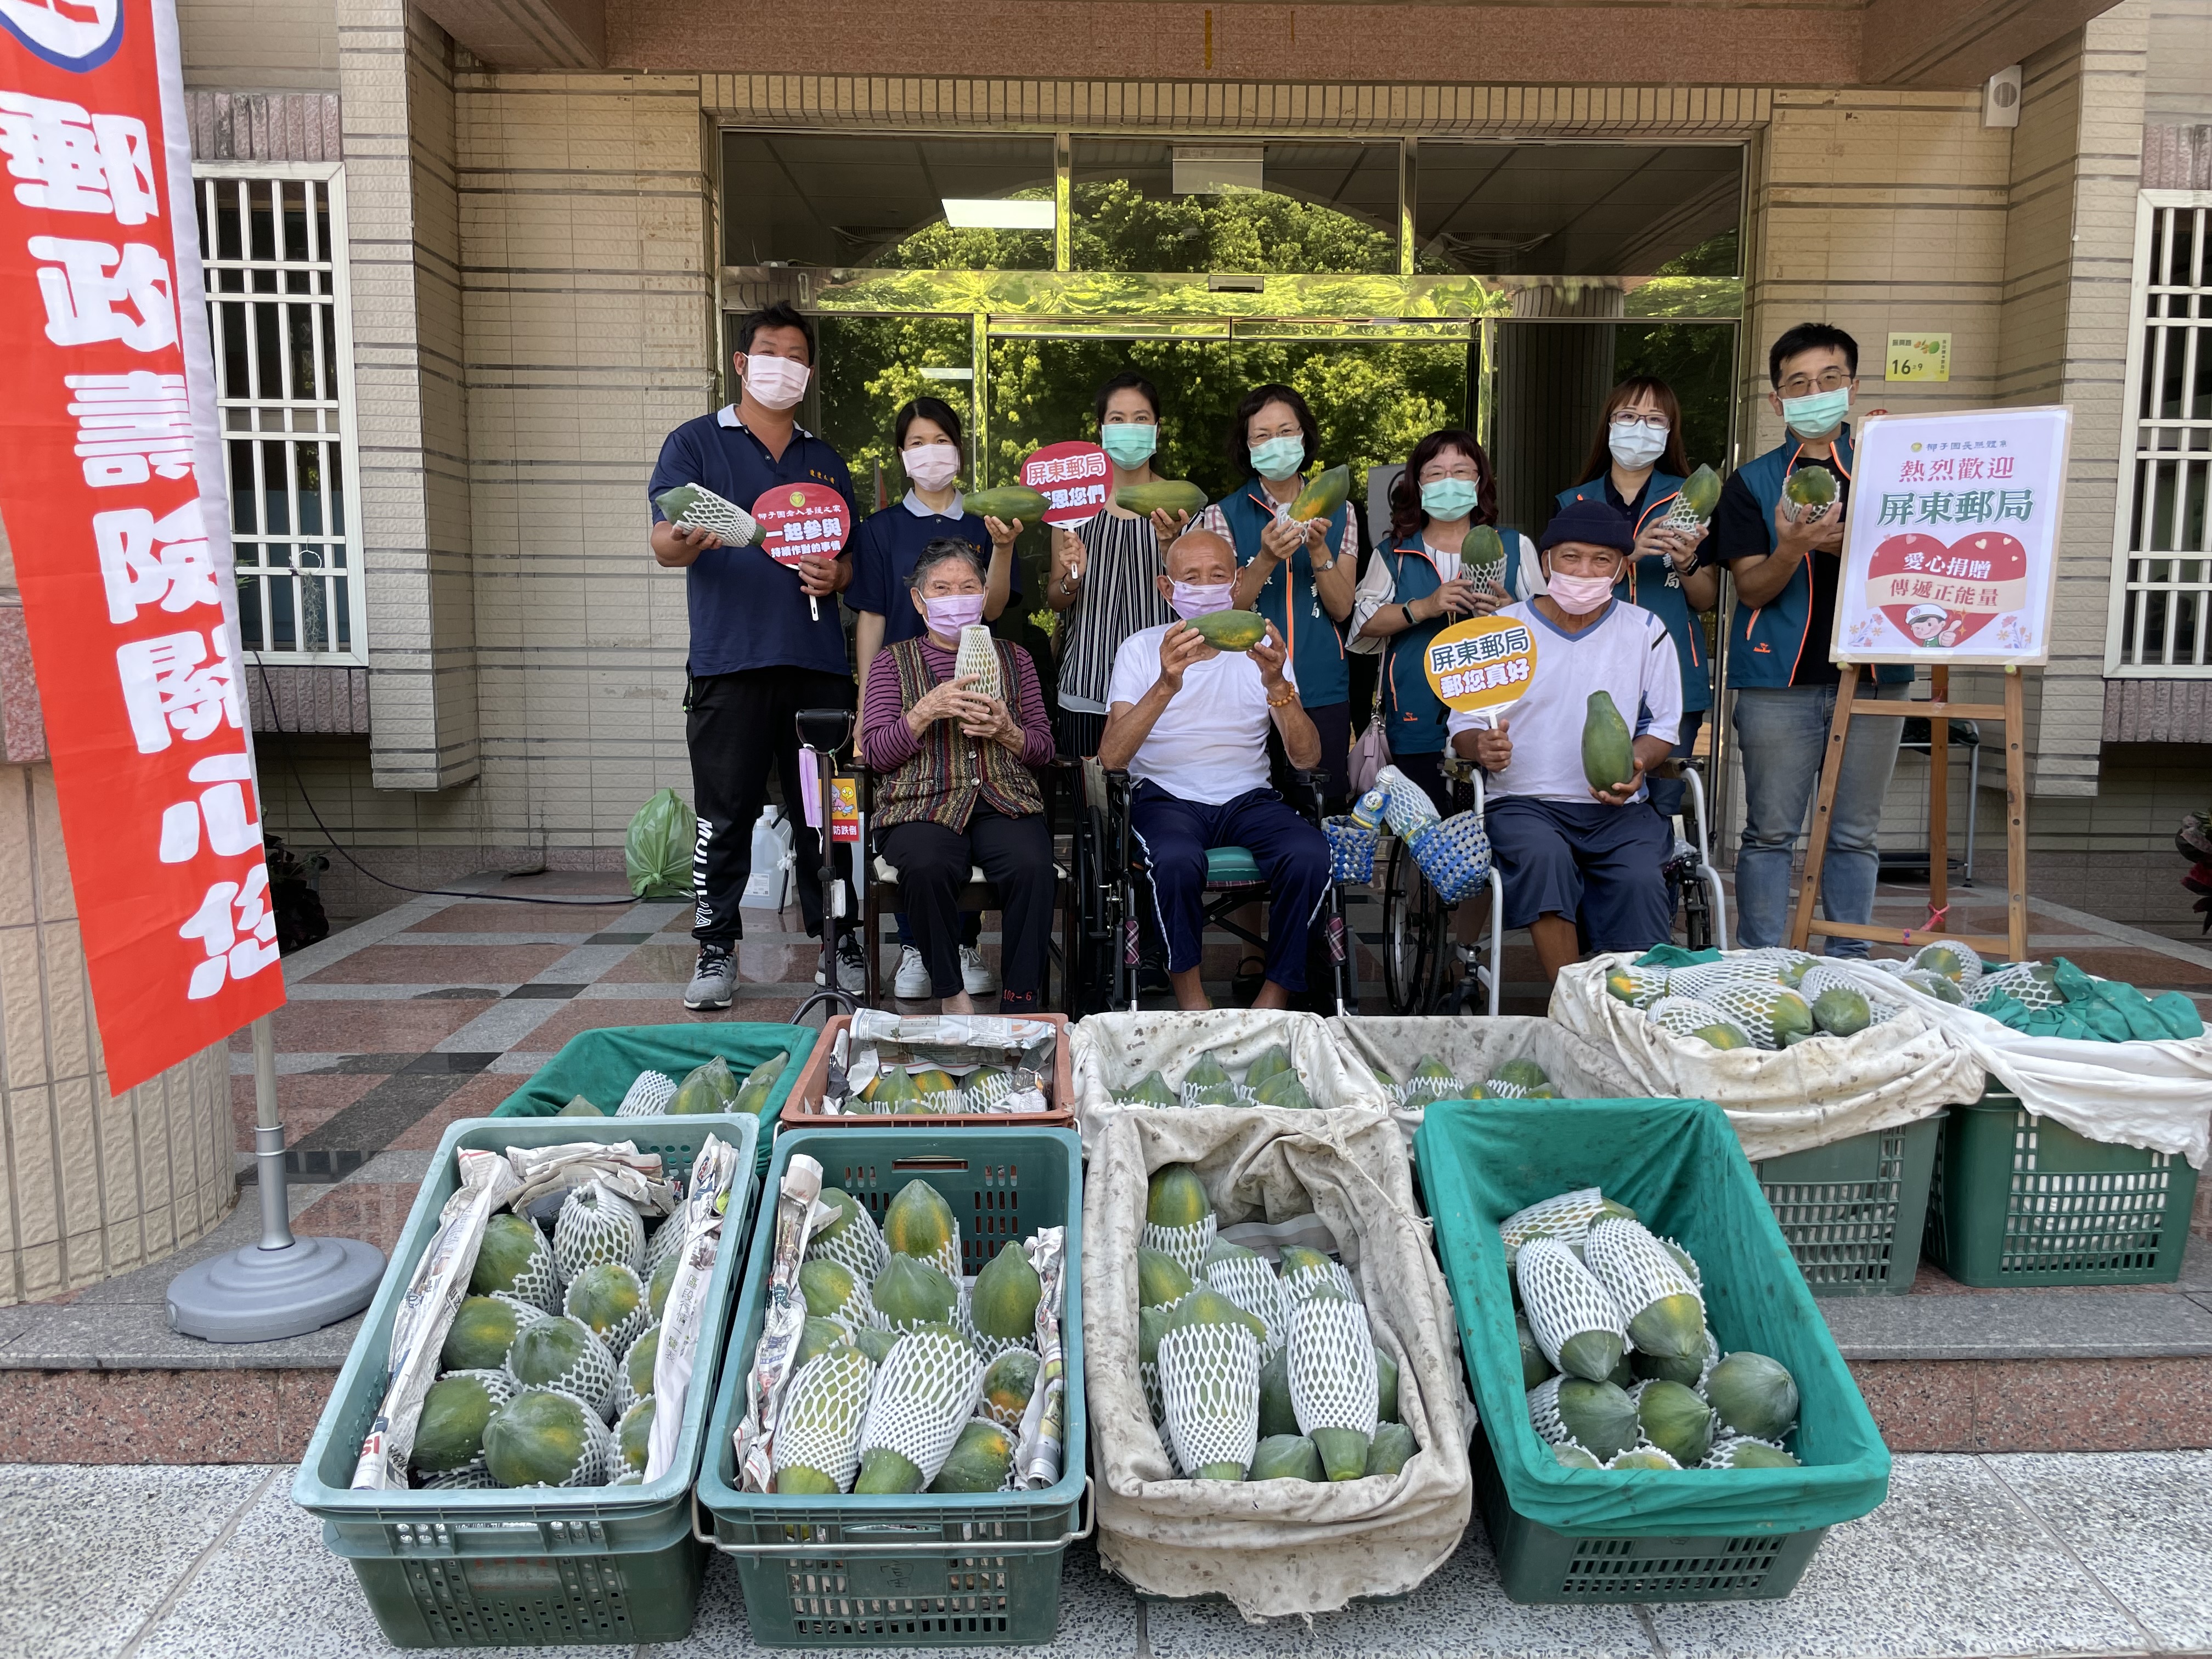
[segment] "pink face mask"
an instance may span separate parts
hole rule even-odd
[[[1170,603],[1178,617],[1186,621],[1231,609],[1233,584],[1195,585],[1175,581]]]
[[[981,623],[985,596],[978,592],[925,597],[921,602],[925,617],[931,632],[949,637],[957,636],[963,629]]]
[[[917,488],[932,491],[942,489],[952,480],[958,470],[960,457],[958,449],[949,443],[931,443],[902,450],[899,459],[908,479]]]
[[[742,377],[745,392],[763,408],[780,410],[794,406],[803,396],[809,379],[808,365],[792,359],[748,353]]]
[[[1607,578],[1555,574],[1547,577],[1547,591],[1551,598],[1568,614],[1578,616],[1592,613],[1601,609],[1612,597],[1613,583]]]

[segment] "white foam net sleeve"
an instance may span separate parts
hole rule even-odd
[[[1776,1012],[1793,1005],[1803,1012],[1798,1024],[1801,1029],[1811,1026],[1809,1007],[1797,992],[1778,984],[1717,986],[1709,993],[1708,1000],[1763,1048],[1774,1048],[1778,1042],[1773,1019]]]
[[[1486,1079],[1482,1085],[1484,1096],[1490,1098],[1530,1098],[1532,1091],[1525,1085],[1497,1079]]]
[[[1146,1222],[1139,1238],[1140,1247],[1158,1250],[1170,1256],[1194,1280],[1200,1278],[1203,1258],[1215,1239],[1218,1218],[1210,1213],[1197,1223],[1180,1227],[1164,1227]]]
[[[1771,958],[1745,955],[1725,957],[1711,963],[1692,965],[1671,970],[1667,981],[1669,997],[1685,997],[1712,1002],[1712,992],[1722,988],[1743,985],[1778,985],[1782,963]]]
[[[1641,967],[1632,965],[1620,970],[1632,994],[1626,1000],[1635,1008],[1646,1009],[1668,994],[1671,975],[1669,970],[1656,967]]]
[[[1211,1287],[1241,1309],[1262,1321],[1267,1331],[1261,1354],[1263,1364],[1282,1347],[1287,1338],[1287,1310],[1281,1285],[1273,1269],[1265,1259],[1255,1256],[1217,1260],[1204,1266],[1205,1280]]]
[[[612,1437],[607,1425],[587,1402],[565,1389],[556,1387],[538,1391],[566,1394],[584,1407],[583,1417],[586,1441],[576,1465],[557,1486],[565,1488],[605,1486],[612,1471],[614,1458]]]
[[[935,1480],[979,1397],[983,1369],[971,1347],[957,1335],[924,1330],[902,1338],[878,1370],[857,1446],[860,1454],[878,1448],[897,1452],[921,1470],[924,1486]]]
[[[1510,1261],[1523,1243],[1536,1237],[1549,1237],[1578,1248],[1591,1222],[1601,1213],[1605,1200],[1601,1188],[1591,1187],[1558,1194],[1517,1211],[1499,1224],[1500,1238]]]
[[[888,1328],[890,1322],[874,1306],[872,1299],[870,1282],[856,1276],[852,1279],[851,1288],[845,1300],[830,1317],[854,1329],[867,1328]]]
[[[1387,793],[1385,817],[1393,833],[1402,840],[1410,839],[1416,831],[1439,820],[1440,815],[1428,793],[1393,766],[1385,766],[1377,772],[1376,781]]]
[[[649,1324],[622,1354],[617,1362],[614,1395],[610,1411],[610,1420],[617,1424],[636,1401],[645,1396],[637,1392],[631,1382],[629,1358],[630,1352],[656,1328]]]
[[[760,534],[757,521],[744,509],[700,484],[694,484],[695,497],[676,522],[682,527],[707,529],[728,543],[750,545]]]
[[[1178,1085],[1177,1093],[1182,1105],[1188,1109],[1212,1106],[1252,1105],[1255,1098],[1252,1090],[1233,1082],[1195,1083],[1187,1080]]]
[[[661,1115],[676,1092],[677,1084],[665,1073],[655,1070],[640,1072],[626,1092],[615,1115],[618,1119]]]
[[[1165,1421],[1164,1402],[1157,1362],[1139,1362],[1140,1382],[1155,1429],[1164,1429]]]
[[[470,1490],[496,1489],[499,1484],[491,1477],[480,1453],[476,1458],[455,1469],[432,1474],[424,1479],[421,1486],[422,1490]]]
[[[1331,1294],[1356,1304],[1362,1302],[1358,1287],[1347,1271],[1339,1263],[1331,1260],[1324,1264],[1308,1264],[1293,1268],[1281,1275],[1279,1281],[1282,1297],[1287,1308]]]
[[[1955,969],[1954,982],[1970,1003],[1973,1000],[1984,970],[1978,953],[1965,947],[1939,941],[1922,947],[1912,957],[1912,965],[1951,977]]]
[[[1000,1338],[982,1333],[975,1323],[972,1307],[973,1280],[958,1283],[954,1323],[987,1364],[1009,1350],[1019,1348],[1035,1351],[1034,1337]]]
[[[1625,1325],[1652,1304],[1666,1297],[1686,1294],[1704,1307],[1702,1290],[1653,1234],[1639,1222],[1615,1216],[1595,1222],[1589,1230],[1583,1248],[1589,1270],[1610,1297]]]
[[[586,1340],[577,1358],[559,1375],[543,1382],[528,1382],[516,1376],[512,1368],[512,1352],[505,1371],[518,1389],[542,1388],[570,1395],[589,1405],[603,1420],[610,1419],[613,1412],[617,1367],[612,1356],[604,1343],[584,1327]]]
[[[1982,975],[1976,982],[1969,1000],[1977,1005],[1999,993],[2009,995],[2032,1011],[2061,1005],[2066,999],[2049,979],[2037,979],[2034,971],[2035,964],[2016,963]]]
[[[1393,1085],[1402,1108],[1422,1109],[1437,1101],[1468,1098],[1471,1095],[1468,1080],[1455,1076],[1445,1077],[1413,1077],[1402,1085]]]
[[[1648,1021],[1678,1038],[1689,1039],[1704,1028],[1718,1024],[1734,1024],[1719,1008],[1706,1001],[1688,997],[1670,994],[1650,1006],[1645,1012]]]
[[[564,1284],[587,1266],[599,1262],[623,1262],[636,1269],[644,1266],[646,1241],[643,1221],[635,1207],[597,1180],[572,1190],[564,1200],[556,1219],[553,1244],[556,1263]]]
[[[1636,1445],[1620,1454],[1603,1466],[1608,1469],[1625,1469],[1642,1467],[1642,1460],[1656,1458],[1662,1461],[1664,1468],[1679,1470],[1682,1466],[1668,1453],[1647,1441],[1641,1441]],[[1620,1460],[1632,1454],[1638,1455],[1639,1463],[1632,1465],[1624,1465]]]
[[[509,1287],[509,1293],[550,1314],[562,1311],[563,1299],[561,1281],[554,1255],[542,1229],[533,1222],[529,1224],[536,1242],[531,1255]]]
[[[1356,1304],[1322,1297],[1299,1304],[1292,1312],[1289,1342],[1288,1379],[1293,1409],[1302,1433],[1310,1435],[1316,1428],[1342,1428],[1372,1436],[1378,1422],[1378,1378],[1372,1334],[1364,1310]]]
[[[1777,978],[1785,983],[1795,983],[1821,959],[1817,955],[1790,947],[1773,946],[1752,949],[1737,953],[1734,960],[1773,963]]]
[[[826,1237],[817,1233],[810,1238],[805,1253],[806,1260],[829,1260],[844,1267],[859,1280],[872,1281],[887,1261],[888,1252],[875,1219],[864,1206],[856,1206],[848,1224],[834,1234]]]
[[[1162,1336],[1158,1347],[1158,1371],[1170,1448],[1183,1476],[1193,1479],[1206,1465],[1233,1462],[1248,1472],[1257,1442],[1260,1358],[1258,1346],[1245,1327],[1200,1324],[1173,1328]]]
[[[958,1221],[955,1217],[949,1236],[933,1253],[918,1259],[932,1262],[957,1285],[963,1279],[961,1231]]]
[[[649,1283],[653,1273],[666,1258],[678,1251],[684,1241],[688,1227],[688,1209],[680,1207],[661,1221],[648,1236],[641,1273]]]
[[[1527,1400],[1531,1425],[1536,1433],[1547,1443],[1555,1445],[1566,1443],[1572,1439],[1559,1414],[1557,1401],[1559,1389],[1564,1377],[1555,1375],[1528,1392]]]
[[[1885,1001],[1879,993],[1869,992],[1854,978],[1826,964],[1820,964],[1808,970],[1799,987],[1799,994],[1809,1003],[1828,989],[1856,990],[1867,998],[1870,1009],[1889,1008],[1893,1012],[1899,1005],[1893,1001]]]
[[[1627,1340],[1623,1316],[1604,1286],[1564,1243],[1553,1237],[1541,1236],[1528,1239],[1519,1250],[1516,1270],[1524,1310],[1539,1347],[1556,1370],[1560,1369],[1559,1352],[1565,1341],[1587,1330],[1613,1333],[1626,1347]]]
[[[793,1466],[816,1470],[832,1480],[840,1491],[849,1491],[858,1466],[860,1428],[870,1402],[875,1366],[859,1351],[841,1346],[816,1355],[793,1377],[785,1399],[774,1436],[772,1466],[776,1474]]]

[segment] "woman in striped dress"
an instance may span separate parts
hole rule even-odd
[[[1131,370],[1108,380],[1097,392],[1094,411],[1112,469],[1108,507],[1072,530],[1055,527],[1046,603],[1061,617],[1059,633],[1059,753],[1072,757],[1096,755],[1108,714],[1107,694],[1114,658],[1121,642],[1134,633],[1176,620],[1154,580],[1163,572],[1162,549],[1188,524],[1188,514],[1139,516],[1111,505],[1112,491],[1159,481],[1151,466],[1159,433],[1159,398],[1152,383]]]

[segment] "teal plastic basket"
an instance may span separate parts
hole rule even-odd
[[[1057,1629],[1062,1562],[1067,1545],[1087,1534],[1081,1299],[1081,1146],[1073,1131],[1037,1127],[874,1130],[790,1131],[777,1139],[714,1415],[697,1494],[712,1522],[712,1541],[736,1564],[754,1642],[763,1646],[872,1648],[1048,1644]],[[824,1185],[842,1188],[879,1220],[890,1200],[913,1178],[925,1179],[947,1200],[961,1224],[963,1273],[977,1273],[1006,1242],[1054,1224],[1066,1229],[1062,1329],[1066,1375],[1063,1476],[1041,1491],[967,1495],[783,1497],[738,1491],[732,1435],[743,1417],[744,1379],[763,1327],[777,1190],[790,1158],[803,1152],[822,1164]]]
[[[720,1054],[739,1080],[780,1050],[788,1053],[787,1062],[761,1109],[754,1165],[756,1176],[765,1171],[777,1116],[808,1064],[819,1033],[811,1026],[765,1023],[714,1022],[606,1028],[582,1032],[573,1038],[493,1111],[493,1117],[554,1117],[579,1093],[611,1115],[640,1072],[659,1069],[679,1084],[690,1071]]]
[[[438,1229],[442,1207],[457,1188],[459,1151],[629,1140],[683,1175],[709,1134],[736,1148],[742,1169],[754,1152],[759,1127],[750,1116],[705,1115],[599,1121],[584,1118],[481,1120],[454,1124],[446,1134],[293,1483],[293,1501],[323,1521],[325,1547],[351,1565],[381,1630],[395,1646],[412,1648],[626,1644],[681,1640],[691,1630],[706,1556],[691,1529],[691,1492],[745,1249],[757,1181],[732,1195],[706,1303],[706,1318],[671,1470],[647,1485],[568,1489],[351,1490],[361,1444],[385,1395],[392,1326],[414,1269]]]
[[[1820,1147],[1763,1161],[1753,1165],[1758,1180],[1812,1291],[1817,1297],[1907,1294],[1917,1273],[1934,1164],[1945,1114],[1940,1113],[1911,1124],[1871,1131]]]

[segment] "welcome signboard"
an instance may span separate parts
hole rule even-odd
[[[2069,446],[2070,412],[2056,406],[1868,418],[1858,434],[1831,659],[1838,663],[2039,665],[2048,659],[2050,614]]]

